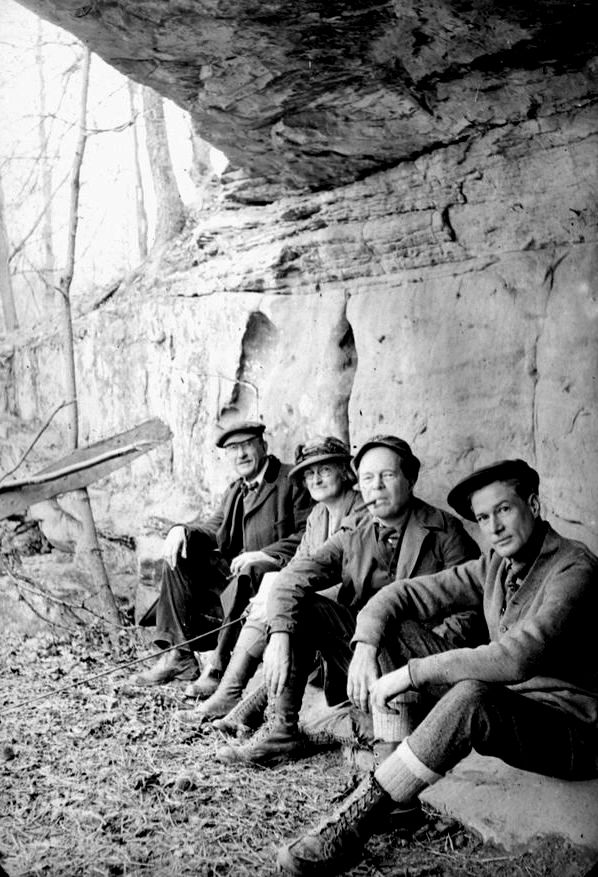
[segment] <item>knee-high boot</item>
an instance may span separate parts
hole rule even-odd
[[[245,687],[255,672],[260,662],[266,640],[265,630],[255,626],[244,626],[241,631],[229,663],[223,675],[217,690],[206,700],[201,703],[192,711],[182,711],[178,717],[181,722],[194,725],[204,721],[224,716],[240,702]]]

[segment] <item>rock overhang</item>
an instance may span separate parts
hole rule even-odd
[[[594,3],[586,0],[573,4],[559,0],[380,0],[336,0],[325,4],[311,0],[201,0],[19,0],[24,5],[79,37],[107,62],[190,111],[203,138],[225,152],[233,166],[245,168],[251,176],[293,190],[331,188],[351,182],[444,145],[474,137],[492,127],[553,113],[559,98],[561,73],[579,73],[576,91],[566,97],[577,102],[593,99],[596,91],[598,33],[593,25]]]

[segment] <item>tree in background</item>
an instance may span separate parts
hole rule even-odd
[[[129,79],[128,86],[132,125],[135,180],[135,196],[137,223],[137,234],[139,254],[141,260],[146,258],[148,250],[148,223],[141,164],[141,149],[138,126],[138,100],[141,87]]]
[[[79,221],[80,181],[81,169],[88,138],[87,127],[87,110],[91,56],[89,49],[84,49],[82,61],[82,77],[78,134],[71,175],[67,247],[65,270],[60,279],[60,289],[63,331],[65,346],[65,382],[66,396],[69,403],[67,409],[67,434],[69,447],[74,451],[79,445],[79,412],[75,365],[75,358],[70,293],[74,270],[77,242],[77,233]],[[78,508],[78,516],[82,527],[76,550],[88,567],[100,611],[106,620],[117,627],[120,623],[119,613],[108,579],[100,548],[88,493],[86,487],[73,492]]]
[[[0,175],[0,298],[2,305],[2,312],[6,331],[15,331],[18,327],[18,323],[12,287],[12,281],[9,268],[9,247],[5,224],[4,203],[2,180]]]
[[[153,250],[160,247],[182,231],[185,221],[185,211],[174,172],[170,153],[162,97],[149,87],[142,87],[146,141],[156,202],[156,220],[153,244]]]
[[[54,306],[55,294],[55,265],[53,235],[53,229],[52,164],[49,153],[48,113],[46,91],[46,81],[44,59],[44,29],[42,20],[38,18],[38,24],[36,48],[36,63],[39,85],[38,138],[39,172],[44,209],[41,231],[42,235],[42,258],[41,273],[45,283],[45,305],[51,312]]]

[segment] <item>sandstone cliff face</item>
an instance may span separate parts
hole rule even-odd
[[[545,509],[556,527],[598,548],[596,410],[598,301],[596,290],[596,116],[591,102],[579,100],[580,105],[554,111],[545,118],[501,125],[470,142],[453,144],[332,191],[282,197],[271,204],[242,206],[228,202],[197,219],[154,268],[76,324],[84,433],[93,439],[158,414],[175,433],[172,446],[150,454],[94,491],[101,512],[120,519],[119,527],[133,533],[150,510],[182,519],[199,503],[211,503],[227,480],[226,466],[212,446],[216,418],[263,415],[272,449],[289,460],[295,443],[316,430],[349,437],[354,447],[373,432],[396,432],[410,441],[423,462],[419,494],[443,505],[448,486],[475,466],[503,456],[522,456],[540,469]],[[42,376],[58,373],[58,342],[50,337],[19,346],[4,364],[12,373],[9,405],[27,419],[62,399],[60,389]]]
[[[158,414],[174,431],[172,446],[152,453],[93,491],[101,512],[132,533],[151,510],[180,519],[214,500],[229,476],[213,445],[215,421],[238,415],[265,418],[272,450],[290,460],[295,443],[313,432],[337,433],[356,445],[373,432],[396,432],[410,441],[423,462],[419,493],[443,505],[448,486],[475,466],[503,456],[522,456],[540,469],[545,509],[558,528],[598,548],[596,207],[598,140],[596,108],[597,51],[592,2],[419,0],[346,3],[160,0],[24,0],[26,5],[76,33],[111,63],[190,109],[204,137],[223,150],[237,169],[227,174],[226,195],[220,206],[197,216],[161,260],[145,267],[135,282],[76,323],[84,438],[95,439]],[[27,420],[62,400],[61,389],[46,376],[59,374],[59,341],[50,335],[6,351],[1,366],[7,377],[2,409]]]

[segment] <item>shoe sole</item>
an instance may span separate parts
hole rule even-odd
[[[216,752],[216,759],[223,763],[245,764],[249,766],[268,767],[273,767],[278,765],[303,759],[309,757],[312,753],[303,750],[299,752],[278,753],[279,754],[254,758],[244,757],[237,754],[231,758],[222,757]]]
[[[312,863],[305,860],[296,860],[291,851],[292,843],[279,849],[277,854],[276,863],[278,872],[293,875],[297,877],[333,877],[356,866],[360,862],[360,857],[350,857],[346,861],[334,860]]]

